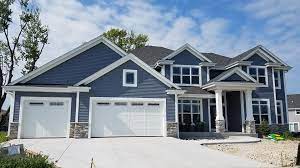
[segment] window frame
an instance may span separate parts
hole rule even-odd
[[[179,124],[186,125],[186,123],[184,123],[184,119],[183,118],[184,114],[190,114],[191,118],[191,125],[195,125],[195,123],[193,121],[193,115],[195,114],[199,114],[200,116],[200,122],[201,122],[205,121],[203,119],[203,108],[202,99],[194,99],[190,98],[192,99],[186,98],[181,98],[179,99],[178,100],[178,115],[181,115],[181,121],[179,121]],[[186,104],[190,105],[191,112],[189,113],[184,113],[183,108],[184,103],[186,105]],[[199,107],[199,111],[198,113],[194,113],[193,110],[193,105],[198,105]],[[189,100],[191,102],[189,103],[185,103],[183,101],[185,100]],[[198,101],[198,103],[193,103],[193,101]],[[181,105],[181,109],[180,110],[179,105]],[[181,102],[179,102],[180,100]],[[178,117],[179,119],[179,116]]]
[[[275,89],[281,89],[281,76],[280,73],[281,75],[280,70],[275,70],[274,68],[274,80]],[[275,78],[275,73],[279,73],[277,75],[278,78]],[[276,86],[276,82],[275,81],[278,80],[277,84],[278,82],[278,86]]]
[[[252,66],[248,66],[247,69],[247,73],[252,77],[250,73],[250,68],[255,68],[256,70],[256,80],[259,84],[259,76],[260,77],[265,77],[265,83],[267,83],[261,86],[258,87],[267,87],[269,86],[268,81],[268,72],[267,67],[263,66],[259,66],[253,65]],[[265,76],[263,76],[259,75],[258,70],[259,69],[264,69],[265,73]],[[260,84],[264,84],[262,83],[260,83]]]
[[[279,123],[278,118],[278,110],[276,110],[277,114],[276,115],[276,122],[277,124],[284,124],[284,120],[283,109],[283,101],[281,100],[276,100],[276,109],[278,105],[277,103],[281,104],[279,106],[281,110],[281,115],[280,113],[281,118],[281,122]]]
[[[299,126],[300,126],[299,122],[289,122],[289,128],[290,132],[294,132],[299,132]],[[298,130],[296,131],[295,130],[294,124],[297,124],[298,126]],[[291,129],[291,124],[293,127],[292,128],[294,129]]]
[[[170,68],[171,68],[170,71],[171,71],[170,80],[175,84],[179,86],[202,86],[202,77],[201,66],[193,65],[181,65],[177,64],[175,65],[171,65]],[[190,71],[189,76],[190,80],[189,84],[187,84],[183,83],[183,76],[187,76],[188,75],[183,75],[183,71],[181,70],[184,68],[189,68],[189,73]],[[192,84],[192,77],[194,76],[198,76],[199,78],[199,84]],[[173,81],[173,77],[175,76],[179,76],[180,75],[180,83],[176,83]],[[173,68],[176,68],[174,67],[180,68],[180,74],[176,74],[174,76]],[[197,68],[198,70],[198,75],[193,75],[192,72],[192,68]]]
[[[123,69],[123,86],[126,87],[137,87],[137,70],[127,69]],[[127,75],[127,73],[133,73],[134,75],[134,80],[133,78],[134,82],[132,84],[130,83],[126,83]]]
[[[256,105],[260,106],[259,107],[259,115],[258,113],[259,117],[259,124],[254,123],[256,124],[254,125],[260,125],[262,121],[261,116],[262,116],[261,113],[261,105],[265,105],[266,104],[261,104],[261,101],[266,101],[267,103],[268,115],[267,113],[268,117],[268,121],[269,125],[272,124],[271,117],[270,101],[269,99],[263,99],[257,98],[253,98],[252,101],[252,107],[253,109],[253,104]],[[258,104],[254,104],[253,101],[258,101]],[[255,114],[256,115],[258,115],[253,113],[253,118]],[[263,115],[265,115],[264,113]]]

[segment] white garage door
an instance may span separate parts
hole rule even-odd
[[[68,130],[70,122],[70,108],[71,98],[42,98],[32,97],[30,98],[26,97],[22,97],[21,100],[21,119],[22,123],[21,124],[21,138],[30,138],[63,137],[68,137]]]
[[[92,102],[92,125],[91,136],[94,137],[124,136],[163,136],[164,132],[164,111],[165,103],[164,99],[141,99],[137,98],[133,99],[123,98],[115,98],[112,100],[108,100],[104,98],[95,98]]]

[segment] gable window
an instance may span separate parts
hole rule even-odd
[[[277,123],[279,124],[283,124],[284,120],[283,122],[283,105],[282,100],[277,100],[277,105],[276,103],[277,111]]]
[[[299,122],[290,122],[289,125],[289,130],[292,132],[299,132]]]
[[[176,84],[185,85],[199,85],[200,83],[200,72],[199,67],[193,66],[179,66],[177,65],[172,67],[172,78],[171,76],[172,81]]]
[[[137,87],[137,70],[133,70],[125,69],[123,71],[123,86],[128,87]]]
[[[275,88],[277,89],[281,89],[281,82],[280,71],[278,70],[274,70],[274,78]]]
[[[253,116],[256,124],[261,124],[264,120],[268,122],[269,124],[270,122],[269,117],[270,109],[269,100],[267,99],[254,99],[252,100]]]
[[[248,74],[256,80],[261,84],[265,85],[263,86],[268,86],[267,71],[268,70],[264,67],[260,66],[252,66],[248,67]]]
[[[178,102],[178,107],[179,123],[182,125],[194,125],[200,123],[202,120],[202,115],[201,100],[195,100],[183,99],[179,99]]]

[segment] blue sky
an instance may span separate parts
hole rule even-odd
[[[300,74],[300,30],[300,0],[270,0],[256,1],[236,0],[232,1],[226,0],[194,0],[172,0],[168,1],[156,0],[117,0],[113,1],[109,0],[36,0],[41,9],[41,15],[43,23],[48,25],[50,30],[49,42],[38,64],[41,65],[102,33],[112,27],[123,28],[137,32],[147,34],[150,38],[149,45],[158,45],[174,49],[178,48],[185,43],[189,43],[195,47],[201,52],[213,52],[232,57],[258,44],[262,44],[276,55],[280,57],[289,64],[294,67],[288,74],[287,79],[288,85],[287,89],[289,93],[300,93],[300,79],[297,74]],[[19,10],[17,5],[14,10]]]

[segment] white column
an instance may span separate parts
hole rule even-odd
[[[252,104],[252,90],[247,90],[245,91],[246,103],[246,116],[247,114],[246,119],[248,121],[254,121],[253,113]]]
[[[79,115],[79,100],[80,96],[79,98],[80,94],[78,90],[77,92],[76,97],[76,111],[75,118],[75,122],[78,123]]]
[[[222,90],[215,90],[216,104],[216,120],[224,120],[223,112],[222,97]]]

